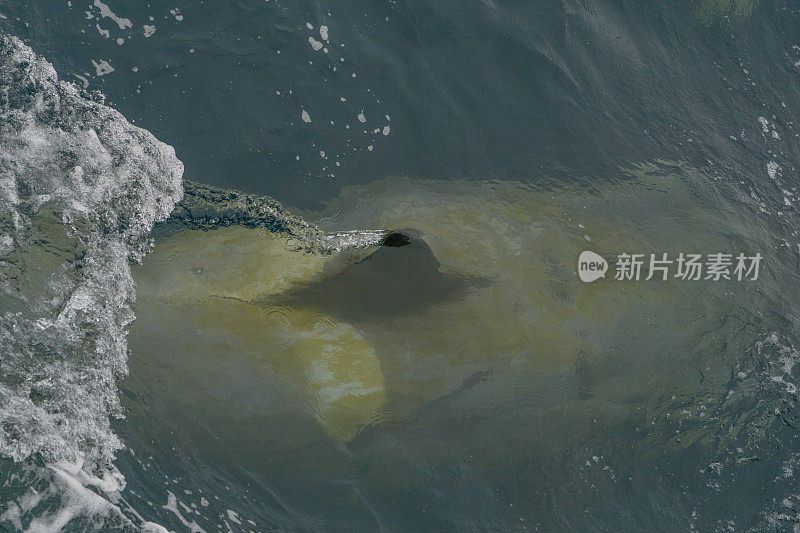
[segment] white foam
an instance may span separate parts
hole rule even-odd
[[[132,28],[132,24],[131,20],[126,18],[117,16],[109,7],[108,5],[104,3],[100,0],[94,0],[94,6],[98,8],[100,12],[101,17],[105,18],[109,18],[116,22],[119,28],[119,29],[123,30],[128,28]]]
[[[768,176],[773,180],[777,180],[779,171],[780,171],[780,166],[773,161],[769,161],[766,167]]]
[[[330,250],[335,251],[351,248],[365,248],[371,246],[378,245],[386,235],[388,231],[382,230],[358,230],[355,231],[332,233],[325,236],[326,243]]]
[[[134,318],[130,306],[135,293],[128,263],[141,257],[147,246],[147,237],[155,222],[166,218],[182,194],[181,178],[183,167],[172,149],[100,102],[85,99],[74,85],[59,80],[53,67],[16,38],[0,34],[0,90],[5,96],[0,106],[0,219],[11,232],[2,236],[3,250],[16,258],[0,268],[0,294],[11,308],[0,316],[0,428],[0,455],[22,462],[36,453],[49,467],[32,467],[38,477],[49,481],[48,493],[0,505],[0,525],[28,522],[32,531],[53,531],[68,527],[73,517],[120,512],[111,500],[125,482],[111,463],[121,443],[110,427],[110,417],[122,416],[115,380],[127,373],[126,328]],[[37,272],[33,275],[18,276],[14,272]]]
[[[315,51],[319,51],[323,47],[323,43],[313,38],[315,37],[309,36],[308,41],[312,47]]]
[[[228,509],[227,512],[228,518],[233,522],[239,525],[241,525],[241,520],[240,520],[238,515],[235,511]]]
[[[168,491],[168,499],[167,504],[163,506],[163,508],[173,513],[184,526],[192,533],[206,533],[204,529],[197,524],[196,521],[190,521],[184,517],[178,508],[178,501],[175,495],[170,491]]]
[[[113,67],[105,60],[96,61],[91,59],[91,61],[96,70],[96,76],[102,76],[108,74],[115,71],[114,67]]]

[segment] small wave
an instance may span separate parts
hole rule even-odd
[[[327,233],[286,210],[280,203],[270,197],[253,195],[227,189],[222,189],[185,180],[184,184],[185,194],[167,221],[158,225],[153,235],[163,236],[184,229],[197,229],[208,230],[235,225],[253,228],[265,228],[276,234],[283,234],[299,248],[310,252],[329,253],[351,248],[363,248],[379,244],[388,232],[381,230],[361,230]]]

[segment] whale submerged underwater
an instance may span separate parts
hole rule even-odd
[[[129,336],[133,380],[139,367],[146,368],[153,390],[170,390],[185,412],[195,411],[207,424],[256,424],[273,428],[305,425],[301,435],[321,429],[319,438],[346,443],[383,428],[408,424],[446,405],[483,424],[491,420],[489,412],[508,402],[523,402],[514,416],[533,417],[543,433],[529,435],[528,452],[541,451],[592,431],[592,418],[616,426],[638,416],[642,398],[653,412],[667,413],[677,398],[690,403],[698,393],[723,393],[736,357],[754,340],[743,325],[755,321],[780,294],[766,295],[751,282],[697,282],[678,280],[621,281],[608,277],[587,285],[577,278],[577,257],[584,248],[608,256],[624,253],[763,253],[767,267],[762,277],[778,276],[774,250],[764,246],[770,231],[766,224],[747,223],[726,214],[759,208],[751,198],[727,199],[718,183],[694,180],[690,168],[658,161],[622,171],[615,183],[588,189],[579,185],[533,186],[514,183],[449,183],[397,178],[347,190],[321,212],[302,213],[330,235],[359,227],[402,229],[407,246],[379,246],[385,232],[373,231],[363,245],[334,251],[314,249],[288,232],[254,223],[245,211],[235,216],[194,216],[204,222],[186,222],[186,213],[203,210],[178,208],[168,231],[158,231],[154,249],[132,272],[137,285],[136,319]]]

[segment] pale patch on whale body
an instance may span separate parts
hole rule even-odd
[[[285,335],[291,348],[286,352],[288,357],[300,363],[308,388],[313,394],[316,401],[314,412],[317,419],[330,435],[341,441],[351,440],[360,428],[379,418],[385,401],[384,383],[379,361],[372,345],[366,340],[350,325],[333,321],[327,316],[308,311],[294,312],[291,328]]]

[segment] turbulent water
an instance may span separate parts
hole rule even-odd
[[[793,3],[738,0],[631,4],[624,2],[392,2],[381,4],[238,2],[235,6],[113,5],[95,2],[0,4],[0,529],[36,531],[495,530],[792,530],[800,521],[798,376],[800,356],[798,282],[797,98],[800,81],[800,15]],[[576,272],[583,249],[610,259],[622,253],[761,254],[761,273],[756,280],[604,279],[584,284]]]

